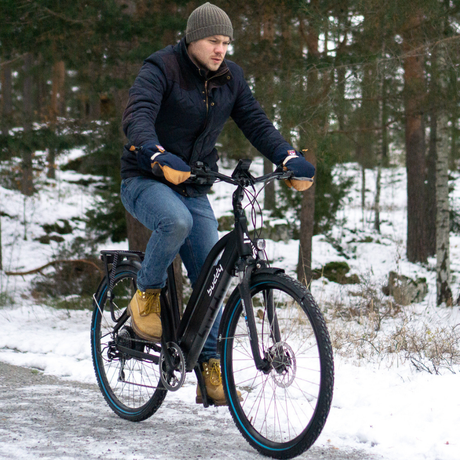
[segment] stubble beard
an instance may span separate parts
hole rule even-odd
[[[214,62],[211,57],[209,57],[207,62],[203,62],[199,57],[195,55],[194,58],[199,67],[208,71],[214,72],[217,71],[222,63],[222,60],[217,63]]]

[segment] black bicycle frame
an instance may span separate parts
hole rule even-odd
[[[254,246],[248,235],[247,219],[242,204],[244,193],[244,185],[251,183],[247,182],[239,185],[233,194],[233,207],[235,218],[235,226],[233,230],[218,241],[212,249],[206,259],[182,318],[179,321],[179,314],[175,279],[172,265],[168,270],[168,283],[161,295],[163,332],[162,345],[166,346],[167,342],[174,342],[179,344],[184,354],[187,372],[194,370],[199,356],[217,316],[231,282],[231,278],[238,275],[239,279],[239,292],[250,338],[251,348],[256,368],[269,373],[271,366],[266,357],[261,357],[259,349],[256,326],[250,291],[250,281],[254,271],[266,271],[280,270],[267,268],[265,261],[253,259]],[[271,291],[264,294],[267,298],[269,321],[272,326],[271,333],[275,341],[279,341],[279,329],[274,311]],[[106,266],[106,276],[109,287],[109,297],[112,315],[111,289],[113,285],[113,276],[109,277],[107,265],[112,261],[110,251],[102,255]],[[135,356],[157,362],[158,358],[143,352],[130,352]],[[239,179],[243,178],[250,164],[242,162]],[[119,251],[125,257],[130,255],[140,259],[140,253],[131,253],[131,251]],[[119,329],[126,320],[127,314],[119,319],[115,328]],[[237,168],[231,177],[236,177]],[[168,362],[168,368],[173,365]],[[248,181],[252,178],[248,175]]]
[[[235,266],[238,256],[235,240],[236,236],[234,230],[221,239],[212,249],[205,262],[200,276],[195,284],[202,287],[199,291],[194,291],[187,306],[179,325],[178,335],[180,346],[186,356],[186,371],[193,370],[206,340],[214,323],[232,278],[235,274]],[[215,263],[221,253],[220,259]]]
[[[207,258],[195,286],[201,286],[200,290],[194,290],[180,323],[178,333],[179,343],[186,357],[186,370],[190,371],[194,369],[205,342],[214,323],[231,281],[232,276],[240,273],[240,290],[249,314],[249,326],[255,332],[255,324],[249,292],[249,280],[253,267],[248,271],[253,253],[253,246],[248,235],[247,219],[242,204],[244,193],[244,188],[240,184],[233,194],[233,207],[235,219],[235,228],[218,242],[211,251]],[[265,364],[260,356],[257,341],[255,339],[253,351],[257,368],[264,368]],[[245,175],[250,163],[240,163]],[[221,253],[221,258],[215,263]],[[241,281],[244,277],[246,282]]]

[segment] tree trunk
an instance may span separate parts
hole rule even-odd
[[[361,200],[362,220],[362,227],[364,231],[365,225],[365,210],[366,190],[366,170],[364,165],[362,165],[361,168]]]
[[[447,115],[443,114],[439,119],[439,136],[440,140],[437,151],[436,172],[436,247],[437,264],[436,266],[437,280],[437,305],[441,305],[444,301],[448,306],[452,306],[452,292],[450,288],[450,256],[449,233],[450,229],[449,214],[448,164],[448,160],[449,156],[448,152],[449,148],[447,120]]]
[[[56,136],[58,135],[58,125],[57,120],[58,116],[65,116],[65,99],[64,95],[65,73],[65,65],[63,61],[58,61],[53,64],[52,75],[52,86],[50,110],[51,129],[55,132]],[[53,144],[49,148],[47,161],[48,165],[47,177],[51,179],[55,179],[55,174],[56,166],[55,161],[58,154],[58,150]]]
[[[1,222],[1,214],[0,216],[0,271],[4,270],[3,269],[2,260],[2,239]]]
[[[262,8],[262,23],[260,41],[265,40],[270,43],[270,47],[274,47],[275,32],[276,12],[270,3],[263,3]],[[262,82],[262,93],[265,110],[270,119],[273,121],[275,116],[274,103],[275,105],[274,90],[274,76],[272,72],[269,72],[259,78],[259,81]],[[276,203],[275,192],[275,181],[270,181],[264,189],[264,210],[275,210]],[[264,157],[264,175],[273,172],[273,163]]]
[[[427,262],[428,252],[426,222],[425,181],[425,132],[423,118],[423,105],[425,101],[424,57],[420,50],[422,43],[421,28],[422,14],[415,11],[409,20],[403,33],[404,67],[404,81],[405,117],[406,168],[407,172],[407,214],[408,218],[407,231],[407,257],[410,262]]]
[[[315,195],[316,185],[315,183],[306,191],[303,194],[301,205],[300,228],[299,249],[297,273],[298,280],[307,286],[311,283],[312,275],[312,242],[314,225],[315,203]],[[311,143],[306,155],[306,159],[316,166],[316,156],[313,150],[317,151]]]
[[[335,9],[334,14],[337,18],[339,30],[343,36],[342,40],[338,39],[335,61],[337,100],[335,108],[335,112],[337,117],[339,131],[345,131],[347,106],[346,95],[346,65],[348,38],[349,20],[349,15],[348,0],[343,1],[339,1],[335,3]]]
[[[49,64],[40,52],[35,59],[34,65],[36,69],[33,76],[34,100],[33,104],[34,108],[34,115],[36,120],[40,122],[49,122],[49,92],[48,85],[49,75],[48,70]]]
[[[23,107],[24,129],[23,162],[22,160],[22,175],[21,190],[24,195],[29,196],[33,195],[33,187],[32,150],[32,144],[31,140],[32,136],[32,117],[33,113],[32,100],[32,85],[33,81],[31,72],[32,72],[33,57],[31,53],[27,53],[24,57],[24,65],[23,69],[24,73],[23,92]]]
[[[376,190],[374,206],[374,210],[375,214],[374,219],[374,229],[380,234],[380,207],[381,185],[381,180],[382,158],[382,154],[379,154],[377,169],[376,184]]]
[[[59,116],[65,116],[65,65],[64,61],[58,61],[53,64],[52,73],[52,81],[51,104],[51,116],[54,120]]]
[[[430,132],[428,152],[426,163],[427,167],[426,206],[427,238],[427,250],[429,256],[433,256],[437,253],[436,244],[436,229],[437,225],[436,221],[437,217],[436,204],[436,192],[437,188],[436,181],[437,159],[437,118],[438,114],[437,105],[439,102],[439,88],[438,79],[439,77],[437,65],[437,48],[435,47],[431,55],[431,76],[429,94],[430,103],[429,107],[430,125]]]
[[[320,57],[319,46],[319,33],[313,20],[309,25],[306,34],[303,28],[303,23],[301,18],[299,31],[306,44],[308,52],[308,67],[306,95],[305,118],[315,111],[315,117],[301,130],[300,145],[308,147],[305,158],[316,167],[318,150],[318,140],[327,132],[327,105],[325,101],[330,82],[327,74],[323,72],[321,81],[317,65]],[[311,281],[312,241],[314,230],[315,198],[316,184],[303,193],[301,208],[300,225],[299,258],[297,270],[297,278],[308,286]],[[319,0],[311,0],[312,11],[319,11]]]
[[[129,250],[145,252],[147,244],[151,235],[151,231],[139,222],[127,212],[125,212],[126,217],[127,225],[128,240]]]
[[[426,199],[427,240],[427,252],[429,256],[434,256],[436,253],[436,221],[437,217],[436,202],[437,185],[436,184],[437,158],[437,114],[435,109],[431,107],[430,120],[430,132],[429,145],[427,159],[427,170]]]
[[[100,119],[101,115],[101,102],[100,95],[96,93],[96,92],[92,86],[89,86],[87,89],[88,99],[85,101],[84,116],[89,118],[91,120],[96,120]],[[98,71],[96,67],[96,63],[90,62],[88,66],[89,81],[96,81]]]
[[[385,76],[385,72],[383,72],[382,91],[382,101],[381,118],[382,134],[381,157],[381,163],[386,162],[388,158],[388,130],[387,123],[388,119],[387,88],[388,85]]]
[[[1,132],[4,136],[8,135],[11,124],[11,118],[13,109],[12,100],[12,75],[11,68],[9,64],[4,64],[1,68],[1,87],[2,89],[1,94],[2,98],[1,101],[2,105],[1,109],[2,119],[0,128]]]
[[[457,127],[457,123],[459,119],[459,112],[458,103],[454,103],[451,108],[451,149],[450,160],[451,168],[454,169],[456,168],[456,161],[458,158],[458,145],[459,131]],[[449,70],[449,85],[448,90],[450,95],[452,95],[454,101],[458,101],[459,88],[458,79],[458,71],[456,66],[452,66]]]
[[[276,206],[275,187],[275,181],[270,181],[264,189],[264,210],[274,210]],[[263,170],[264,175],[273,172],[273,165],[271,161],[264,157],[263,164],[264,167]]]

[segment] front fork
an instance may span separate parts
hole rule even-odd
[[[261,357],[259,347],[257,329],[250,291],[250,282],[252,274],[255,268],[255,264],[243,265],[242,269],[238,271],[239,281],[239,291],[245,320],[255,365],[257,369],[267,374],[271,371],[272,365],[266,357]],[[276,344],[277,335],[279,338],[279,330],[276,319],[274,318],[273,299],[270,295],[270,290],[266,295],[268,303],[267,308],[268,317],[271,325],[275,323],[275,327],[270,327],[272,338]]]

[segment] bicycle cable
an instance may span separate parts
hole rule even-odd
[[[262,206],[260,204],[258,198],[262,191],[266,189],[267,183],[264,183],[261,188],[257,191],[254,185],[252,185],[253,193],[246,188],[244,190],[245,195],[249,202],[243,209],[250,207],[250,220],[252,225],[254,229],[254,239],[260,239],[262,235],[263,231],[264,222]],[[267,254],[265,249],[263,250],[265,257],[265,259],[268,260]],[[260,216],[260,224],[258,224],[258,216]],[[257,252],[258,248],[254,248]]]

